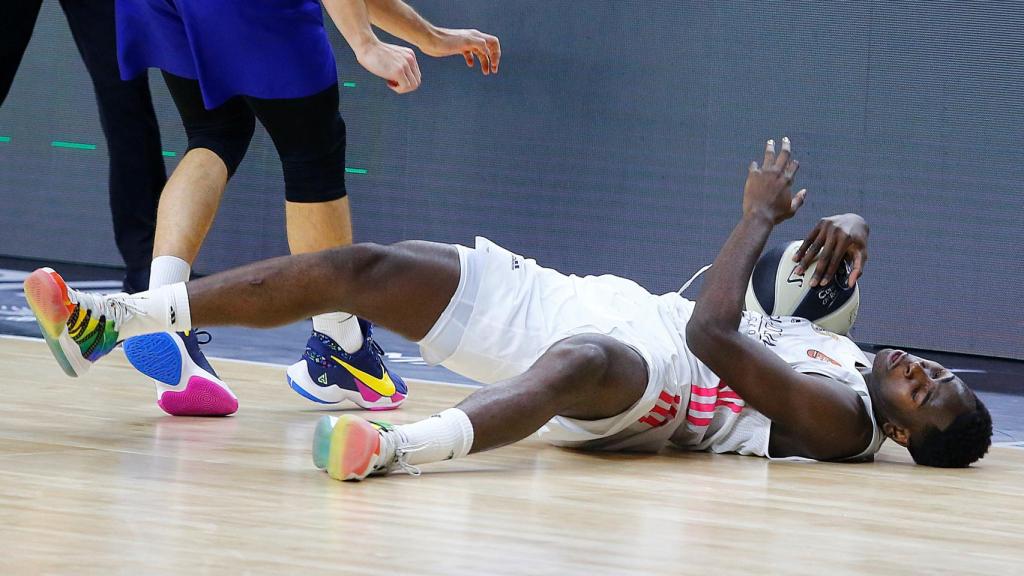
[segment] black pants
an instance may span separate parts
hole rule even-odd
[[[318,93],[302,98],[264,99],[247,96],[235,96],[212,110],[206,109],[203,103],[199,82],[164,72],[163,76],[181,117],[189,142],[189,149],[204,148],[212,151],[224,161],[230,177],[242,160],[248,147],[257,118],[268,132],[280,157],[285,183],[285,197],[289,202],[318,203],[333,201],[346,195],[344,163],[346,142],[346,128],[339,111],[339,95],[337,83]]]
[[[99,109],[99,116],[109,152],[109,198],[116,244],[126,266],[125,289],[130,291],[145,290],[148,286],[149,268],[152,255],[159,196],[166,181],[158,124],[153,108],[148,82],[145,75],[130,81],[120,80],[117,60],[114,12],[114,0],[60,0],[78,49],[92,80]],[[33,30],[43,0],[4,0],[0,13],[4,23],[4,33],[0,35],[0,106],[5,100]]]

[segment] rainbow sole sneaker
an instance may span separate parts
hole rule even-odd
[[[111,351],[118,343],[118,334],[115,322],[78,303],[81,294],[69,288],[60,275],[50,268],[41,268],[30,274],[24,282],[25,295],[40,327],[42,334],[54,357],[68,376],[77,377],[85,373],[94,362]],[[90,296],[96,303],[102,297]]]
[[[155,381],[157,392],[158,406],[168,414],[176,416],[225,416],[235,413],[239,407],[237,397],[216,373],[200,349],[196,331],[180,333],[159,333],[129,338],[123,345],[126,356],[135,368]]]
[[[300,395],[312,401],[323,404],[337,404],[347,400],[364,409],[375,411],[397,409],[408,395],[408,389],[402,378],[388,369],[383,359],[384,353],[372,337],[372,326],[360,318],[359,323],[364,336],[363,346],[357,352],[349,354],[327,335],[314,331],[309,339],[302,359],[287,369],[287,380],[291,388]]]
[[[321,417],[317,424],[313,441],[313,459],[315,467],[326,470],[333,479],[345,481],[360,481],[372,473],[386,473],[391,467],[383,455],[387,451],[384,445],[382,433],[393,429],[390,425],[383,423],[371,422],[353,415],[343,415],[339,417],[325,416]]]

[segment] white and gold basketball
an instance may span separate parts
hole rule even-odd
[[[794,241],[768,249],[757,262],[748,285],[745,300],[747,309],[771,316],[794,316],[807,319],[827,330],[840,334],[848,334],[854,323],[859,309],[859,286],[848,287],[847,283],[851,269],[849,262],[844,261],[829,284],[812,288],[808,285],[819,262],[814,261],[802,277],[794,274],[798,263],[792,260],[802,241]]]

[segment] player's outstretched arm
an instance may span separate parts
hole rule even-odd
[[[398,93],[406,93],[416,90],[421,82],[421,76],[414,52],[410,48],[388,44],[379,40],[372,29],[366,0],[323,0],[323,4],[331,18],[352,49],[360,65],[375,75],[386,80],[390,88]]]
[[[848,286],[853,287],[861,275],[868,258],[867,245],[870,229],[863,217],[853,213],[849,213],[822,218],[811,230],[792,259],[800,263],[795,272],[800,275],[817,259],[823,263],[816,268],[814,276],[809,283],[811,287],[828,284],[845,258],[852,262],[852,269],[848,279]]]
[[[486,75],[498,72],[501,54],[500,42],[497,37],[472,29],[452,29],[436,27],[420,15],[411,7],[401,0],[366,0],[372,23],[376,26],[419,47],[426,55],[440,57],[462,54],[469,68],[474,66],[474,60],[479,60],[482,73]]]
[[[753,268],[774,226],[795,214],[803,202],[805,190],[792,195],[791,184],[799,165],[791,156],[789,141],[784,138],[780,154],[776,157],[774,142],[768,142],[762,167],[752,162],[744,190],[743,215],[719,253],[707,277],[686,330],[687,344],[693,353],[748,402],[773,421],[773,442],[781,441],[797,455],[826,460],[854,456],[865,448],[871,437],[870,420],[856,394],[849,388],[831,380],[798,373],[760,343],[738,332],[746,287]]]

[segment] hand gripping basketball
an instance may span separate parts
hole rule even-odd
[[[870,230],[865,220],[859,215],[850,213],[823,218],[817,223],[804,240],[792,260],[800,263],[794,272],[799,275],[803,274],[816,259],[820,261],[809,284],[810,286],[827,285],[835,275],[844,258],[849,258],[852,263],[852,269],[848,279],[848,286],[853,287],[861,275],[868,258],[867,243]]]

